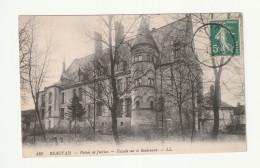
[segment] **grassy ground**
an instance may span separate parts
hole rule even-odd
[[[114,144],[113,137],[112,135],[108,135],[96,133],[96,137],[94,141],[93,135],[80,134],[80,133],[76,134],[76,136],[72,133],[46,133],[46,138],[47,142],[44,143],[43,139],[40,135],[36,136],[35,137],[36,141],[36,145],[45,144],[53,145],[66,144],[75,143],[79,144],[92,143],[99,143]],[[150,139],[146,139],[144,135],[135,136],[131,135],[124,135],[120,136],[120,139],[122,143],[134,142],[157,141],[162,141],[168,142],[172,141],[177,142],[185,141],[187,142],[191,142],[191,134],[183,135],[178,134],[164,135],[163,137],[159,134],[157,135],[153,135]],[[222,142],[241,141],[245,140],[245,135],[236,135],[226,134],[220,133],[216,141]],[[211,138],[210,134],[204,134],[196,132],[193,138],[193,141],[200,142],[213,141]],[[33,144],[34,140],[33,142],[34,137],[32,135],[28,135],[24,141],[23,144],[25,145],[29,145]]]

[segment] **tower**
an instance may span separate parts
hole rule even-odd
[[[132,103],[132,109],[131,126],[135,134],[139,134],[150,133],[154,131],[156,126],[156,108],[155,106],[157,90],[156,87],[156,74],[155,67],[157,63],[159,52],[155,41],[149,29],[149,26],[146,19],[142,18],[141,24],[140,24],[134,44],[131,49],[131,58],[132,62],[131,65],[132,87],[131,93]]]

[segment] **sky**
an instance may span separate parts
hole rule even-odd
[[[46,38],[52,37],[52,46],[50,55],[51,61],[49,65],[49,72],[44,84],[43,83],[43,88],[52,84],[58,82],[61,75],[62,69],[62,64],[65,59],[66,69],[72,63],[74,59],[81,58],[89,55],[94,52],[94,45],[93,41],[86,37],[84,34],[87,33],[91,34],[96,30],[104,29],[104,24],[102,24],[100,17],[94,16],[37,16],[37,23],[38,27],[36,32],[37,36],[38,45],[40,49],[44,50],[46,43]],[[184,14],[179,14],[171,15],[168,14],[164,15],[149,15],[150,19],[150,29],[160,27],[177,20],[185,16]],[[227,82],[232,78],[236,78],[233,80],[237,81],[242,76],[233,77],[237,75],[230,73],[229,75],[223,71],[223,73],[227,74],[223,76],[223,80],[228,83],[222,87],[222,96],[225,97],[229,104],[235,105],[239,101],[243,102],[243,98],[238,98],[234,99],[234,93],[230,93],[227,88],[234,86],[234,82],[229,83]],[[135,16],[133,15],[125,15],[124,18],[123,24],[125,28],[125,32],[129,28],[130,24]],[[208,79],[212,79],[213,75],[213,70],[208,68],[204,68],[204,77]],[[33,108],[33,103],[28,99],[27,104],[22,105],[22,110],[30,109]],[[132,28],[133,32],[128,35],[133,37],[139,25],[140,19],[134,24],[136,25]],[[237,62],[243,65],[243,59],[239,58]],[[194,23],[194,32],[197,28]],[[26,19],[26,16],[22,16],[22,19]],[[235,91],[236,93],[241,91]]]

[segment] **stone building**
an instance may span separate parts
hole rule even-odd
[[[125,41],[118,49],[119,58],[116,64],[115,69],[117,81],[117,88],[120,96],[118,106],[118,113],[117,117],[119,129],[126,130],[132,129],[138,131],[143,129],[147,131],[152,131],[166,127],[177,127],[176,124],[179,120],[177,106],[172,102],[176,101],[169,96],[168,91],[163,89],[165,86],[171,84],[171,80],[166,77],[170,71],[174,74],[178,60],[186,60],[185,63],[190,65],[195,62],[195,55],[192,49],[192,40],[193,30],[191,16],[188,15],[183,18],[159,28],[150,30],[148,20],[143,18],[141,22],[135,38]],[[94,115],[94,105],[95,107],[95,122],[96,130],[106,133],[111,132],[111,114],[105,103],[110,101],[111,97],[104,92],[104,89],[99,89],[105,86],[109,87],[109,79],[103,76],[99,72],[109,73],[109,66],[99,66],[99,71],[92,72],[86,68],[90,64],[99,65],[104,63],[109,64],[108,59],[108,49],[102,49],[102,38],[101,34],[95,33],[95,53],[86,57],[74,60],[67,70],[63,61],[63,70],[59,81],[40,92],[40,108],[42,120],[44,120],[45,130],[54,129],[67,129],[71,126],[70,121],[66,119],[65,115],[68,110],[68,106],[74,94],[78,95],[81,103],[85,108],[88,116]],[[194,89],[194,102],[197,109],[202,94],[202,73],[198,64],[193,64],[190,67],[198,79],[194,85],[197,89]],[[115,44],[120,43],[124,33],[124,28],[120,23],[115,23]],[[90,126],[90,123],[86,121],[78,121],[79,127]],[[187,113],[188,117],[183,118],[184,124],[189,122],[190,113]],[[187,83],[183,83],[184,87],[189,87]],[[196,122],[199,116],[196,111]],[[95,97],[92,95],[95,89]],[[92,61],[98,59],[97,63]],[[187,95],[191,97],[191,92]]]

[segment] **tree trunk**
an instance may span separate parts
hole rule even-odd
[[[111,109],[112,125],[112,130],[114,138],[115,141],[118,146],[119,144],[118,130],[117,125],[117,106],[119,101],[118,100],[118,96],[116,84],[116,79],[114,69],[115,64],[117,55],[115,54],[113,57],[112,40],[112,15],[109,15],[108,17],[109,23],[108,27],[109,31],[109,52],[111,67],[111,76],[112,88],[113,100]],[[116,51],[115,52],[116,54]]]
[[[37,121],[36,115],[36,111],[34,116],[35,118],[34,119],[34,123],[33,136],[33,144],[35,145],[36,144],[36,140],[35,135],[36,137],[35,133],[36,135],[36,119]]]
[[[111,110],[112,118],[112,130],[114,138],[114,139],[117,145],[119,145],[120,141],[119,143],[119,138],[117,124],[117,117],[116,110]]]
[[[192,96],[192,131],[191,140],[193,140],[195,132],[195,102],[194,97],[195,99],[194,92],[194,81],[191,81]]]
[[[215,139],[217,138],[219,127],[219,111],[220,95],[220,75],[219,73],[216,77],[215,75],[215,87],[214,98],[213,105],[214,119],[214,123],[212,135],[212,138]]]
[[[180,126],[181,134],[183,134],[183,127],[182,114],[182,109],[181,105],[182,104],[178,105],[179,110],[179,114]]]
[[[36,96],[35,107],[35,112],[39,121],[40,128],[41,130],[42,136],[44,140],[44,142],[46,142],[45,131],[44,133],[43,126],[42,125],[40,116],[38,107],[38,103],[39,97],[38,92]],[[36,121],[36,118],[35,119]]]
[[[74,134],[75,132],[75,138],[76,136],[76,130],[77,132],[76,128],[77,130],[76,123],[76,117],[75,119],[75,125],[74,132],[75,130]]]

